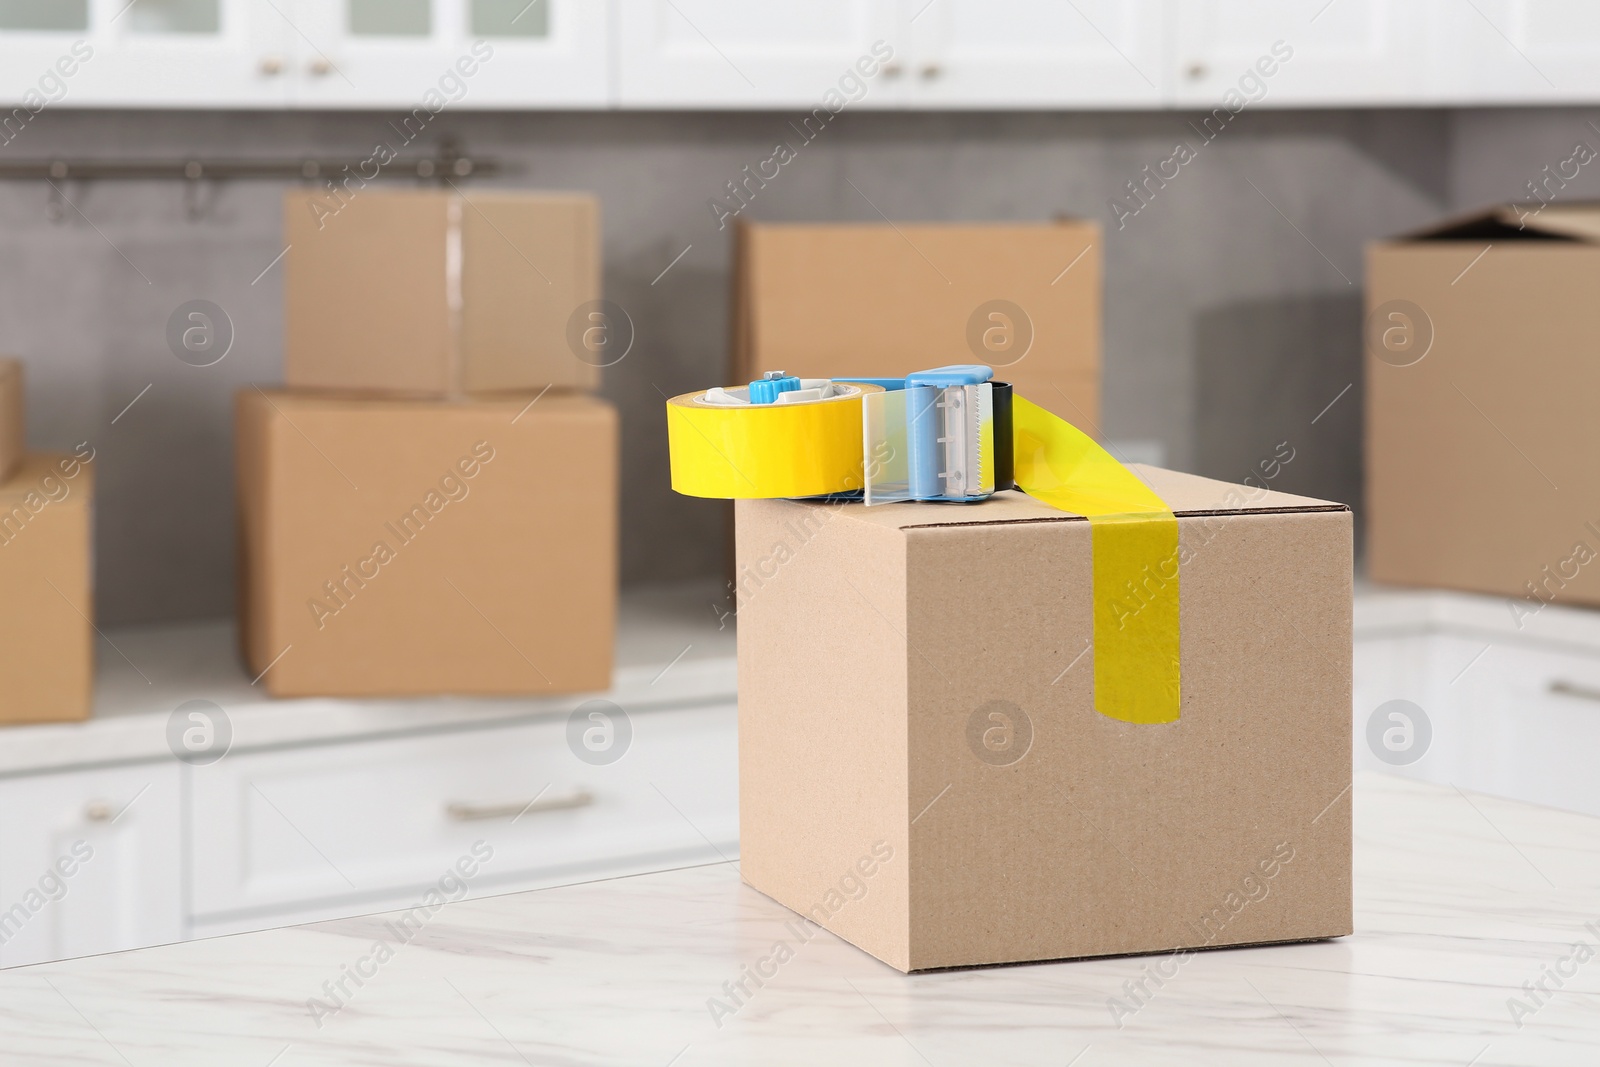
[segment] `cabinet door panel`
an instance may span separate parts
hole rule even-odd
[[[1452,46],[1440,54],[1437,95],[1441,102],[1456,104],[1593,103],[1600,95],[1600,6],[1588,0],[1475,0],[1473,5],[1441,6],[1435,31]]]
[[[174,763],[24,777],[0,781],[0,965],[11,966],[146,946],[180,940],[183,930],[178,768]]]
[[[1427,97],[1433,72],[1433,54],[1440,44],[1432,30],[1435,5],[1430,0],[1402,3],[1372,0],[1200,0],[1177,5],[1174,99],[1179,105],[1216,107],[1233,100],[1233,106],[1289,107],[1413,103]]]
[[[772,0],[758,5],[727,0],[620,0],[617,33],[618,103],[628,107],[820,107],[831,90],[849,100],[849,107],[891,107],[903,78],[905,42],[894,0]],[[862,80],[857,63],[877,72]]]
[[[576,107],[604,106],[609,98],[606,70],[607,5],[570,0],[301,0],[294,8],[299,31],[291,84],[294,104],[306,107],[394,108],[431,117],[445,109]],[[405,147],[390,138],[392,148]]]
[[[1168,65],[1165,58],[1163,7],[1157,0],[1077,0],[1070,4],[1032,0],[909,0],[912,51],[908,60],[906,105],[919,108],[988,107],[1159,107],[1165,102]]]
[[[70,18],[50,21],[51,29],[21,30],[8,9],[0,5],[0,104],[79,107],[279,107],[287,102],[287,46],[292,27],[266,0],[143,0],[131,5],[125,0],[80,0]],[[44,7],[63,7],[57,0]]]

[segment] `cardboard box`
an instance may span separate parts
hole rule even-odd
[[[557,387],[593,389],[608,356],[583,346],[583,332],[570,330],[576,314],[601,296],[598,206],[594,197],[578,194],[475,191],[468,196],[449,191],[360,189],[341,201],[322,191],[298,190],[285,194],[285,379],[288,386],[439,395]]]
[[[1550,601],[1600,605],[1600,566],[1587,566],[1600,550],[1600,468],[1593,463],[1593,398],[1600,393],[1600,363],[1593,356],[1600,329],[1600,204],[1532,205],[1503,206],[1368,248],[1367,263],[1366,376],[1367,560],[1370,577],[1380,582],[1453,588],[1508,596],[1519,619]]]
[[[240,631],[249,671],[277,696],[460,693],[547,694],[608,689],[611,678],[616,600],[617,422],[613,408],[598,399],[554,394],[456,402],[361,399],[247,389],[237,395],[236,418],[241,570]]]
[[[25,452],[25,395],[22,363],[14,358],[0,356],[0,482],[5,482],[15,474]]]
[[[1012,492],[971,507],[738,501],[741,872],[749,884],[902,971],[1333,937],[1351,933],[1351,514],[1345,506],[1138,467],[1180,518],[1182,714],[1175,724],[1137,725],[1107,718],[1094,710],[1090,523]]]
[[[1079,220],[1048,223],[837,225],[740,223],[736,232],[732,383],[747,382],[774,368],[802,376],[897,376],[946,364],[987,363],[1024,396],[1098,437],[1101,360],[1101,243],[1099,226]]]
[[[0,600],[7,608],[0,616],[0,723],[83,720],[91,711],[94,670],[92,548],[93,450],[83,454],[36,453],[25,457],[9,479],[0,485]]]

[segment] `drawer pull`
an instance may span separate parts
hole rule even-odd
[[[1570,696],[1600,702],[1600,687],[1582,685],[1562,680],[1554,680],[1549,683],[1548,691],[1553,694]]]
[[[588,790],[580,787],[565,793],[548,796],[542,794],[531,800],[498,804],[475,804],[455,801],[446,806],[446,814],[454,821],[477,821],[503,819],[514,820],[524,814],[579,808],[593,804],[596,796]]]

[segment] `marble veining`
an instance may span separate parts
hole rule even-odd
[[[410,941],[395,940],[383,917],[363,917],[24,968],[0,974],[0,1059],[7,1064],[240,1065],[412,1064],[875,1065],[1327,1064],[1548,1065],[1600,1062],[1600,820],[1386,776],[1361,775],[1354,790],[1356,935],[1335,941],[1197,953],[1129,1014],[1115,1020],[1108,1004],[1160,957],[1133,957],[903,976],[825,932],[800,943],[786,910],[741,884],[731,862],[447,905]],[[792,945],[775,974],[735,1005],[725,987],[783,939]],[[344,980],[347,996],[327,993],[353,967],[365,977]]]

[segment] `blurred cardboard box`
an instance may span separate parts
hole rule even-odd
[[[10,479],[23,459],[25,448],[25,390],[22,364],[15,358],[0,356],[0,483]]]
[[[1366,368],[1367,561],[1370,577],[1380,582],[1452,588],[1508,596],[1519,619],[1548,603],[1600,604],[1600,566],[1589,565],[1600,553],[1600,469],[1593,461],[1594,396],[1600,395],[1600,361],[1595,358],[1600,319],[1600,204],[1534,204],[1498,207],[1369,247],[1367,259]]]
[[[547,694],[608,689],[611,678],[616,599],[617,421],[612,407],[595,398],[550,394],[450,402],[363,399],[247,389],[237,394],[236,419],[241,565],[241,635],[250,670],[277,696],[469,693]]]
[[[598,207],[594,197],[578,194],[475,191],[468,196],[454,192],[359,189],[340,198],[321,190],[296,190],[285,194],[285,381],[291,387],[444,395],[555,387],[591,389],[599,384],[599,367],[612,359],[584,343],[601,285]]]
[[[84,446],[75,454],[38,453],[26,456],[9,479],[0,485],[0,602],[7,606],[0,620],[0,723],[84,720],[90,715],[94,677],[92,559],[93,450]]]
[[[1102,287],[1099,227],[1086,221],[1045,223],[836,225],[740,223],[736,231],[732,385],[778,369],[804,377],[869,376],[890,377],[948,364],[986,363],[1022,395],[1099,437]]]
[[[1323,938],[1351,933],[1351,512],[1339,505],[1145,467],[1138,470],[1179,516],[1182,639],[1180,720],[1152,726],[1116,721],[1095,711],[1090,523],[1012,492],[972,507],[834,505],[762,500],[737,502],[741,597],[738,613],[741,869],[747,883],[902,971]]]

